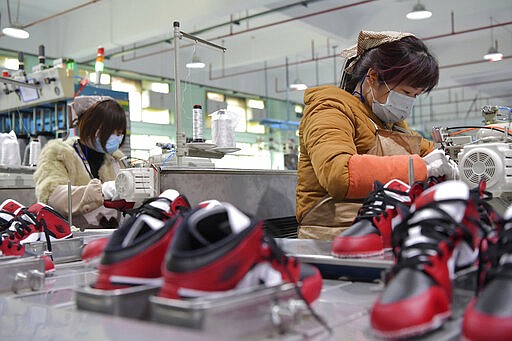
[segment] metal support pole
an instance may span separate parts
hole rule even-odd
[[[213,48],[219,49],[224,52],[226,48],[222,46],[212,43],[198,37],[180,31],[180,25],[178,21],[173,22],[173,34],[175,47],[174,52],[175,57],[174,61],[175,91],[175,100],[176,122],[176,150],[177,166],[181,168],[182,162],[182,157],[187,155],[186,137],[182,129],[181,102],[181,86],[179,73],[180,63],[179,54],[180,52],[179,39],[186,38]]]
[[[179,60],[180,52],[179,44],[180,34],[180,29],[179,22],[175,21],[173,24],[174,32],[174,41],[175,47],[174,51],[175,57],[174,63],[175,85],[175,97],[176,119],[176,148],[177,166],[181,168],[182,162],[182,158],[185,154],[185,144],[186,142],[184,134],[182,130],[181,113],[181,88],[179,72],[179,68],[180,64]]]

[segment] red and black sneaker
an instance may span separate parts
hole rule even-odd
[[[98,289],[110,290],[145,284],[161,284],[161,266],[169,244],[173,237],[176,225],[182,218],[181,212],[187,211],[189,205],[187,199],[174,190],[166,190],[160,196],[147,201],[128,219],[112,235],[101,254],[101,259],[98,267],[99,273],[96,283],[92,286]]]
[[[477,294],[468,305],[464,314],[462,332],[464,339],[473,341],[488,340],[512,340],[512,206],[510,206],[504,214],[504,219],[496,221],[499,231],[491,234],[481,242],[480,247]]]
[[[4,255],[23,255],[24,251],[24,244],[41,240],[47,242],[47,248],[51,253],[51,241],[73,237],[72,236],[71,228],[65,218],[51,207],[42,203],[36,203],[27,208],[23,208],[19,211],[17,216],[10,221],[10,226],[2,234],[0,241],[0,249]]]
[[[352,258],[366,257],[380,255],[387,250],[391,250],[391,235],[394,228],[404,217],[408,212],[413,199],[411,194],[423,191],[423,185],[415,184],[411,193],[411,187],[398,179],[394,179],[383,185],[375,180],[373,190],[363,204],[358,213],[352,226],[334,238],[331,249],[332,256],[346,258]]]
[[[394,229],[392,241],[396,264],[391,270],[390,279],[382,293],[375,303],[371,311],[371,326],[377,335],[388,338],[400,338],[423,334],[439,327],[451,316],[452,278],[456,266],[473,264],[476,258],[477,242],[481,229],[477,204],[479,198],[473,198],[466,184],[456,181],[446,181],[425,190],[414,202],[409,216]]]
[[[250,287],[257,287],[262,284],[269,286],[277,285],[287,282],[299,284],[301,294],[307,303],[311,303],[319,297],[322,285],[322,280],[319,272],[315,267],[301,263],[294,258],[285,256],[272,238],[264,233],[262,221],[251,219],[229,203],[204,202],[189,212],[184,219],[180,222],[163,264],[164,283],[159,293],[160,297],[179,299],[206,296],[221,292]]]

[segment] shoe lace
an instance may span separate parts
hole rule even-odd
[[[378,182],[374,182],[374,189],[369,195],[367,199],[363,202],[362,206],[359,210],[355,221],[358,221],[362,219],[370,219],[374,217],[379,221],[382,214],[386,218],[389,214],[386,210],[388,205],[396,206],[405,205],[401,201],[397,199],[390,196],[387,192],[391,192],[401,196],[408,196],[408,193],[390,188],[386,188]]]
[[[469,229],[465,224],[457,222],[445,211],[439,205],[444,203],[467,202],[466,200],[456,199],[434,201],[419,208],[393,230],[392,242],[393,252],[397,261],[390,271],[391,275],[396,273],[405,268],[414,269],[428,274],[425,270],[425,266],[432,265],[431,256],[443,256],[443,252],[440,247],[442,242],[446,243],[450,249],[454,249],[454,242],[461,239],[467,242],[471,246],[472,239],[472,235]],[[430,218],[430,217],[416,221],[413,219],[421,212],[427,210],[438,212],[439,214],[436,218]],[[409,232],[415,227],[417,234],[422,236],[413,241]]]
[[[0,213],[7,215],[11,218],[10,219],[0,218],[0,233],[1,233],[8,229],[12,222],[12,220],[15,216],[14,214],[8,211],[2,210],[0,210]]]
[[[21,249],[21,245],[19,242],[25,235],[29,235],[32,231],[31,225],[35,225],[37,230],[41,228],[40,224],[33,213],[29,211],[26,208],[21,210],[19,215],[10,220],[8,228],[4,231],[2,233],[0,240],[0,245],[4,242],[8,242],[8,247],[11,248],[15,243],[18,247],[18,250]],[[28,221],[25,216],[29,218],[32,221]]]
[[[21,239],[26,235],[30,234],[32,231],[31,225],[35,225],[37,230],[41,228],[40,224],[33,213],[28,211],[27,209],[23,209],[20,215],[13,218],[10,222],[10,228],[3,232],[2,236],[5,238],[9,238],[10,240]],[[30,221],[25,218],[26,215],[30,220]]]
[[[276,260],[282,267],[285,271],[288,278],[293,279],[294,277],[288,267],[289,262],[294,262],[293,266],[298,262],[296,258],[292,257],[288,257],[282,249],[278,245],[273,237],[268,234],[269,233],[264,232],[263,239],[264,243],[268,246],[272,258]],[[305,305],[313,318],[324,328],[325,328],[329,335],[332,335],[332,330],[327,323],[312,307],[307,301],[303,295],[296,281],[292,281],[293,288],[296,294]]]

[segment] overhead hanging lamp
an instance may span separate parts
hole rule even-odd
[[[406,18],[412,20],[420,20],[429,18],[432,16],[432,12],[427,10],[425,6],[418,1],[418,3],[414,6],[412,11],[406,14]]]
[[[308,88],[308,86],[300,80],[298,66],[299,62],[298,61],[298,59],[295,64],[295,69],[296,77],[297,77],[290,85],[289,83],[289,88],[293,90],[300,91],[304,90]]]
[[[19,39],[26,39],[30,37],[30,36],[29,32],[25,30],[21,24],[19,22],[19,14],[20,0],[18,0],[18,2],[16,14],[16,21],[14,22],[13,23],[11,14],[10,5],[10,1],[6,0],[7,2],[7,7],[9,22],[9,26],[5,27],[2,29],[2,33],[8,36]]]
[[[196,69],[205,68],[206,64],[200,60],[198,56],[194,50],[194,52],[192,57],[192,61],[186,64],[186,68],[191,68]]]
[[[297,77],[294,82],[289,85],[289,87],[290,89],[299,91],[304,90],[308,88],[308,86],[299,79]]]
[[[498,51],[498,41],[494,39],[493,34],[492,21],[492,17],[490,18],[491,24],[491,45],[488,51],[483,57],[483,59],[488,60],[493,62],[495,61],[499,61],[503,59],[503,55],[502,53]]]

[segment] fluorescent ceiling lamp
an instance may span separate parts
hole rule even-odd
[[[299,91],[304,90],[308,88],[309,87],[298,79],[296,79],[293,83],[289,85],[290,89]]]
[[[499,61],[503,59],[503,54],[498,51],[495,47],[491,46],[489,49],[487,54],[485,54],[483,58],[486,60],[493,61]]]
[[[407,13],[406,18],[412,20],[420,20],[429,18],[432,16],[432,12],[426,10],[425,6],[419,2],[415,5],[414,5],[413,9],[411,12]]]
[[[2,29],[2,33],[8,36],[19,39],[26,39],[30,36],[29,32],[20,27],[14,26],[15,25],[7,27],[6,27]]]
[[[193,69],[203,68],[207,65],[199,60],[199,58],[195,53],[192,58],[192,61],[186,64],[186,68],[195,68]]]

